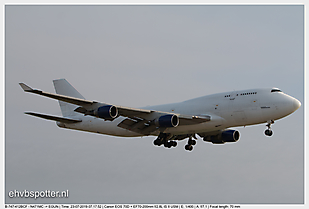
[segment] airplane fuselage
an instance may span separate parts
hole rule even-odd
[[[198,124],[173,127],[164,129],[164,133],[168,133],[176,135],[210,132],[225,129],[230,127],[243,126],[265,123],[272,120],[277,120],[290,114],[300,107],[300,102],[294,98],[274,88],[269,88],[265,89],[253,89],[241,91],[236,91],[214,94],[201,97],[177,103],[145,107],[142,109],[153,110],[178,114],[204,116],[211,115],[211,120],[207,122]],[[116,136],[127,137],[140,136],[144,136],[144,135],[116,126],[125,118],[121,116],[112,121],[107,121],[90,116],[80,116],[73,117],[77,119],[82,119],[81,123],[66,124],[59,122],[56,123],[60,127],[85,131]],[[152,134],[153,135],[158,135],[159,131]]]

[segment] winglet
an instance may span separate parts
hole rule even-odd
[[[19,83],[19,84],[24,91],[33,91],[33,89],[25,84],[23,83]]]

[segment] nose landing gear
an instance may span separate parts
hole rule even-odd
[[[267,131],[266,129],[265,132],[264,132],[266,136],[270,136],[268,137],[272,136],[273,132],[271,129],[271,124],[274,124],[274,122],[275,121],[272,120],[268,121],[268,122],[266,126],[268,127]]]
[[[265,132],[264,132],[266,136],[272,136],[273,133],[272,130],[267,130],[269,129],[265,130]]]

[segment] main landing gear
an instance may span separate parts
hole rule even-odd
[[[194,140],[191,138],[197,139],[195,135],[196,134],[190,135],[175,135],[163,133],[160,133],[158,137],[153,141],[154,145],[159,146],[164,145],[164,147],[169,148],[178,146],[176,140],[182,140],[188,137],[189,137],[187,145],[185,146],[185,150],[191,151],[193,150],[193,146],[196,145],[196,140]]]
[[[268,127],[267,131],[266,129],[265,132],[264,132],[266,136],[272,136],[273,132],[271,129],[271,124],[274,124],[274,122],[275,121],[272,120],[268,121],[268,122],[266,126]]]
[[[176,141],[172,141],[173,136],[168,135],[170,134],[160,133],[156,140],[154,140],[153,144],[159,146],[164,145],[164,147],[168,148],[175,147],[177,146],[177,142]]]
[[[185,150],[192,151],[193,149],[193,147],[196,143],[196,141],[192,139],[192,137],[192,136],[189,136],[188,144],[185,146]],[[196,139],[195,135],[193,135],[193,137],[194,138]]]

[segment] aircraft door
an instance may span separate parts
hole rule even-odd
[[[238,102],[236,98],[237,96],[238,98],[238,93],[235,91],[229,95],[229,99],[230,101],[228,103],[228,107],[229,111],[233,111],[237,105],[234,104]]]
[[[230,100],[235,100],[236,96],[237,95],[238,95],[236,91],[234,91],[234,92],[230,94]]]

